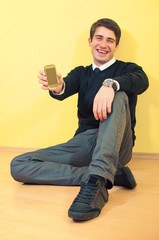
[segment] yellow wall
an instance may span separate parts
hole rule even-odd
[[[122,35],[120,47],[116,55],[118,59],[135,62],[143,67],[149,78],[150,82],[150,86],[149,90],[139,97],[137,112],[137,125],[136,129],[137,137],[136,145],[134,150],[137,152],[159,152],[159,147],[158,139],[159,133],[158,120],[159,116],[158,97],[159,92],[158,61],[159,18],[158,15],[159,4],[158,0],[117,0],[111,1],[103,0],[99,1],[93,0],[60,0],[56,1],[50,0],[29,0],[25,1],[21,0],[6,0],[1,3],[0,26],[1,39],[0,48],[0,75],[1,79],[0,96],[1,107],[0,110],[0,146],[23,147],[34,147],[38,148],[45,147],[59,143],[71,138],[77,126],[76,107],[76,96],[70,98],[62,102],[59,102],[51,98],[46,91],[41,90],[37,77],[39,71],[45,64],[55,63],[59,72],[64,75],[74,67],[80,65],[87,65],[91,63],[92,59],[87,42],[89,35],[89,29],[91,24],[98,19],[105,17],[111,18],[118,22],[122,30]]]

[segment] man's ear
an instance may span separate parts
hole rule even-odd
[[[119,43],[116,47],[115,52],[119,47]]]
[[[89,46],[91,47],[91,42],[92,44],[91,38],[89,38],[88,41]]]

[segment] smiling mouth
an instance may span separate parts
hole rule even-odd
[[[97,52],[104,55],[108,53],[108,51],[104,51],[104,50],[97,49]]]

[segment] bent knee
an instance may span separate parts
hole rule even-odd
[[[17,157],[16,157],[11,161],[10,166],[10,173],[14,180],[21,182],[23,182],[21,175],[22,169],[25,168],[21,165],[23,165],[23,161],[19,161],[21,160]]]
[[[13,159],[10,164],[10,173],[14,180],[18,181],[17,174],[17,164],[15,159]]]
[[[125,106],[129,109],[129,100],[127,94],[123,91],[119,91],[115,93],[115,95],[113,103],[114,107],[116,106],[120,108],[120,107]]]
[[[127,102],[128,102],[128,98],[127,94],[123,91],[119,91],[115,93],[115,100],[117,99],[120,100],[118,99],[123,100]]]

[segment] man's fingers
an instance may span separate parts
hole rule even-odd
[[[39,83],[45,86],[49,86],[48,85],[47,81],[41,80],[40,78]]]
[[[106,102],[103,102],[102,109],[102,114],[103,120],[107,119],[107,115]]]
[[[93,113],[96,120],[99,120],[97,112],[97,105],[96,101],[94,101],[93,106]]]
[[[38,76],[39,79],[45,81],[47,81],[46,75],[44,71],[43,70],[39,71],[40,74]]]
[[[50,89],[46,86],[42,85],[41,89],[42,88],[44,90],[48,90]]]
[[[93,110],[94,116],[96,120],[99,120],[99,118],[102,122],[105,118],[106,120],[107,115],[106,111],[106,107],[104,106],[100,103],[94,103]]]
[[[100,119],[101,121],[105,120],[103,118],[102,102],[98,101],[95,99],[93,106],[93,111],[95,119],[98,120]]]
[[[111,102],[106,102],[98,103],[97,104],[95,100],[93,107],[93,113],[96,120],[100,120],[103,121],[107,119],[107,114],[110,114],[111,112]]]
[[[43,85],[42,86],[41,88],[44,90],[49,90],[48,87],[48,85],[46,75],[44,71],[45,70],[43,70],[39,71],[38,79],[40,80],[38,82]]]
[[[42,80],[46,81],[47,80],[46,76],[40,75],[38,75],[38,77],[41,81]]]
[[[107,104],[107,111],[109,115],[111,112],[112,103],[109,101]]]
[[[99,118],[101,122],[102,121],[104,120],[103,117],[103,108],[102,103],[98,103],[100,104],[97,104],[98,108],[97,113],[98,111],[98,120]]]
[[[40,75],[46,76],[46,75],[44,70],[41,70],[39,71]]]

